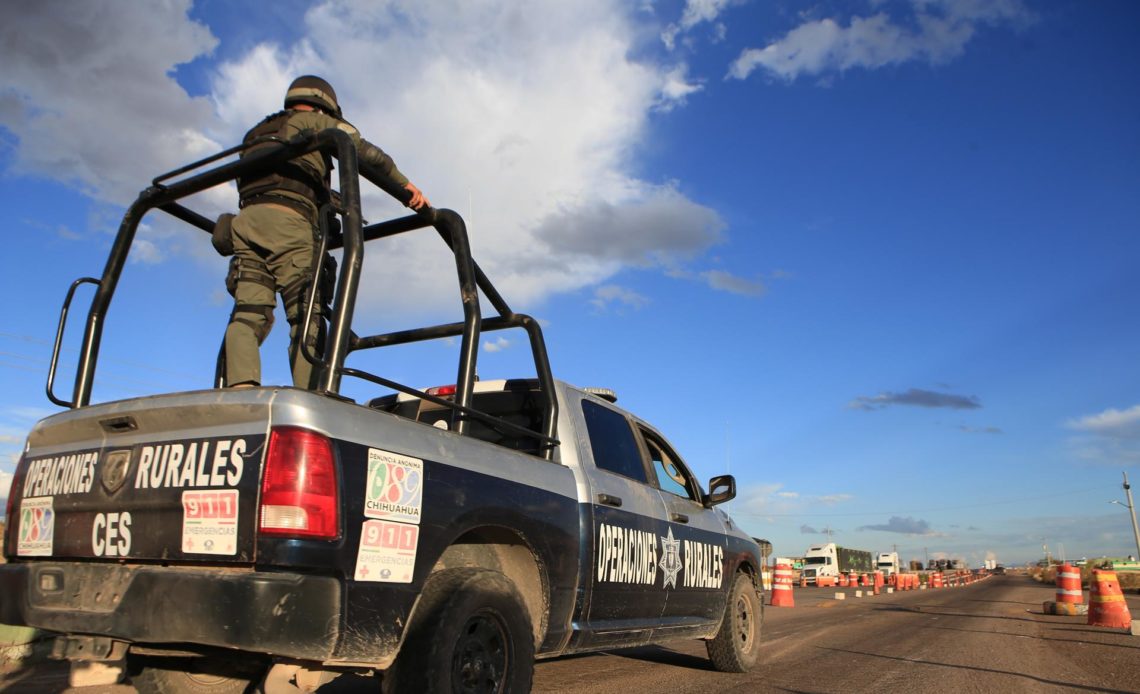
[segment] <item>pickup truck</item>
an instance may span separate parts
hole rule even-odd
[[[359,176],[383,184],[357,161],[350,138],[334,130],[307,134],[228,163],[215,164],[241,146],[155,179],[126,213],[101,278],[76,280],[64,302],[48,379],[48,398],[67,409],[39,422],[29,435],[9,493],[0,593],[0,622],[57,632],[54,656],[71,661],[73,684],[111,683],[127,677],[140,692],[221,691],[311,692],[344,672],[379,674],[385,692],[528,692],[535,659],[682,638],[703,638],[716,669],[743,672],[757,663],[763,610],[760,548],[717,506],[735,496],[735,479],[724,474],[703,487],[660,431],[617,406],[612,392],[577,388],[553,378],[538,321],[512,310],[472,259],[462,218],[442,209],[365,226],[360,211]],[[343,248],[323,346],[305,353],[321,377],[314,391],[287,387],[225,388],[223,348],[212,388],[92,404],[92,388],[104,319],[139,222],[150,210],[160,210],[209,233],[215,224],[178,201],[249,171],[320,148],[338,158],[339,198],[321,214],[320,253]],[[372,336],[358,336],[352,319],[365,242],[433,226],[454,256],[464,321]],[[443,338],[460,338],[456,384],[420,390],[345,364],[359,350]],[[536,367],[533,377],[478,381],[474,364],[482,331],[524,329]],[[57,397],[54,382],[69,305],[82,284],[95,285],[71,398]],[[360,403],[340,392],[347,375],[379,389]],[[479,293],[498,315],[483,317]]]

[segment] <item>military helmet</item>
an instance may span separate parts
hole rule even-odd
[[[306,75],[297,78],[290,84],[283,104],[287,108],[298,103],[305,103],[322,109],[339,117],[341,113],[334,89],[327,81],[320,77],[311,75]]]

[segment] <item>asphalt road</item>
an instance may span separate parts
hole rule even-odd
[[[795,608],[766,607],[761,662],[755,671],[743,675],[715,673],[706,657],[703,642],[690,641],[542,661],[535,667],[534,692],[669,694],[724,692],[794,692],[829,693],[943,691],[978,692],[1140,692],[1140,638],[1115,630],[1086,626],[1086,618],[1043,615],[1041,602],[1053,599],[1054,589],[1017,575],[991,578],[968,586],[855,598],[853,589],[795,589]],[[75,694],[126,694],[134,690],[126,686],[66,689],[66,676],[58,666],[21,673],[0,681],[0,690],[14,694],[69,691]],[[322,694],[345,694],[377,691],[375,679],[343,678],[321,690]],[[1140,595],[1126,596],[1131,613],[1140,618]],[[846,592],[847,600],[834,600],[835,592]]]

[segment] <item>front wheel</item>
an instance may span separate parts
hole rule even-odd
[[[140,694],[243,694],[255,680],[259,680],[264,673],[264,663],[252,661],[240,663],[210,658],[131,658],[131,682]]]
[[[423,591],[407,636],[394,665],[384,676],[385,692],[420,692],[476,694],[506,694],[530,691],[534,664],[534,640],[529,614],[514,584],[501,573],[484,569],[462,568],[441,571],[430,577]]]
[[[716,636],[706,642],[708,655],[716,669],[723,672],[746,672],[756,664],[759,656],[759,642],[762,624],[762,607],[755,587],[747,573],[737,573],[728,599],[720,628]]]

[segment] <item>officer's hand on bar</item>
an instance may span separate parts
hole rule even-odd
[[[405,204],[413,210],[419,210],[424,207],[430,207],[430,202],[424,194],[413,184],[410,182],[403,187],[411,193],[411,197]]]

